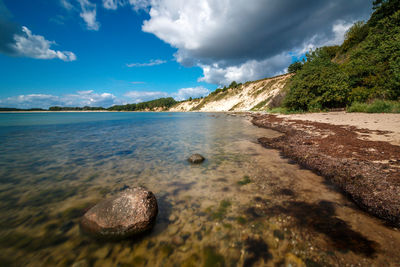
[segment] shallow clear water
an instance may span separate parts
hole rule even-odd
[[[0,265],[9,266],[167,266],[278,266],[359,265],[368,266],[397,265],[400,261],[400,236],[398,231],[369,216],[358,209],[322,178],[280,156],[278,151],[261,148],[256,139],[263,136],[276,137],[278,133],[252,126],[247,118],[219,113],[100,113],[0,113]],[[154,230],[145,236],[117,242],[103,242],[84,235],[79,228],[79,219],[86,210],[102,199],[118,192],[126,186],[144,186],[155,193],[159,204],[159,213]],[[185,159],[193,153],[200,153],[208,159],[201,165],[190,165]]]

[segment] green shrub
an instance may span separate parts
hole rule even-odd
[[[290,79],[290,89],[284,101],[284,106],[290,110],[316,111],[326,109],[346,106],[350,92],[348,78],[347,74],[342,71],[338,64],[331,62],[331,55],[324,49],[318,49],[307,54],[307,61],[301,70]]]
[[[347,108],[347,112],[366,112],[366,111],[368,104],[366,103],[355,102],[353,103],[352,103],[350,107]]]
[[[345,35],[345,39],[341,47],[343,53],[347,51],[351,48],[363,41],[367,36],[368,34],[369,28],[366,23],[362,21],[358,21],[347,31]]]
[[[299,61],[297,61],[295,62],[290,65],[289,64],[288,71],[290,73],[294,73],[302,69],[303,65],[303,63]]]
[[[371,104],[367,106],[366,112],[369,113],[390,113],[392,110],[392,105],[390,102],[386,102],[382,100],[376,100]]]
[[[365,103],[355,102],[349,107],[347,109],[348,112],[355,112],[376,113],[400,113],[400,102],[392,101],[376,100],[369,104]]]

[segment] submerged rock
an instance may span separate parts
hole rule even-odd
[[[197,164],[203,162],[205,159],[202,155],[198,154],[195,154],[191,155],[188,159],[189,162],[195,164]]]
[[[118,239],[127,237],[141,233],[152,228],[155,222],[158,211],[157,201],[153,193],[140,187],[135,187],[133,188],[129,188],[121,192],[112,198],[106,199],[100,202],[84,214],[80,224],[82,229],[87,232],[98,237],[105,238]]]

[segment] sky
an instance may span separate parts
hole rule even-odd
[[[203,96],[220,86],[229,85],[232,81],[243,82],[269,77],[285,73],[289,65],[310,50],[320,46],[341,44],[345,33],[354,22],[368,19],[372,11],[372,1],[364,0],[150,0],[0,0],[0,107],[33,108],[47,108],[51,106],[100,106],[107,107],[118,104],[135,103],[163,97],[173,97],[178,100]]]

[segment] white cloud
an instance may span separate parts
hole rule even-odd
[[[137,11],[141,9],[146,10],[151,5],[151,1],[149,0],[129,0],[129,4],[133,7],[133,9]]]
[[[221,66],[217,63],[209,65],[200,65],[203,70],[203,77],[200,78],[199,81],[203,81],[209,83],[221,85],[227,85],[234,81],[239,82],[243,82],[261,79],[267,76],[273,76],[277,75],[282,74],[291,62],[291,56],[287,53],[283,53],[264,60],[249,60],[241,64],[235,65]]]
[[[334,34],[333,38],[332,39],[327,41],[324,45],[339,45],[343,43],[345,36],[346,32],[351,28],[354,23],[354,21],[350,22],[351,23],[344,21],[337,21],[332,27],[332,31]]]
[[[56,58],[60,59],[64,61],[72,61],[76,60],[76,56],[73,52],[67,51],[58,51],[50,49],[51,44],[52,46],[56,42],[46,40],[43,36],[38,35],[34,35],[27,27],[23,26],[22,28],[22,32],[14,35],[15,42],[12,46],[14,51],[17,56],[29,57],[39,59],[51,59]]]
[[[75,94],[70,94],[59,96],[44,94],[34,94],[22,95],[10,97],[4,99],[0,99],[0,106],[4,107],[27,108],[47,108],[51,106],[70,106],[74,107],[93,106],[100,106],[107,107],[111,106],[115,104],[121,104],[122,102],[116,98],[113,94],[107,93],[96,93],[92,90],[87,91],[79,91]]]
[[[115,10],[119,7],[122,7],[128,4],[130,4],[131,5],[133,9],[137,11],[141,9],[146,10],[150,5],[150,1],[148,0],[103,0],[103,7],[107,9]]]
[[[143,23],[142,30],[151,33],[172,46],[178,49],[175,55],[177,61],[186,66],[199,66],[203,68],[204,75],[203,80],[217,82],[216,76],[222,77],[217,83],[223,83],[232,77],[236,79],[249,80],[253,77],[262,77],[281,72],[287,67],[279,63],[274,58],[278,55],[285,55],[285,61],[289,54],[319,44],[330,44],[337,43],[343,39],[343,34],[349,22],[367,17],[371,11],[371,7],[365,4],[365,0],[339,0],[331,1],[309,0],[282,0],[278,1],[268,0],[253,0],[250,5],[249,1],[227,0],[216,1],[212,0],[195,1],[179,0],[148,0],[130,4],[135,8],[149,9],[150,18]],[[260,66],[267,67],[263,70]],[[270,67],[275,64],[275,68]]]
[[[103,7],[107,9],[115,10],[120,6],[124,5],[124,2],[126,1],[116,0],[103,0]]]
[[[309,51],[314,50],[319,47],[326,46],[340,45],[344,40],[346,33],[355,22],[337,21],[333,25],[331,29],[333,35],[328,37],[326,36],[314,35],[309,39],[305,41],[302,45],[296,48],[292,51],[295,56],[300,56]]]
[[[164,97],[172,97],[179,101],[187,99],[190,97],[195,98],[207,95],[211,92],[208,89],[201,86],[197,86],[199,87],[183,88],[179,89],[178,91],[173,93],[169,93],[158,91],[133,91],[127,92],[124,96],[129,99],[128,103],[137,103],[151,100]]]
[[[91,3],[89,0],[78,0],[79,3],[81,7],[81,11],[80,16],[85,22],[88,30],[92,30],[96,31],[100,29],[100,24],[96,19],[97,10],[96,9],[96,4]]]
[[[61,102],[65,104],[62,105],[69,106],[100,106],[107,107],[111,106],[117,102],[118,102],[116,96],[110,93],[96,93],[92,90],[89,90],[85,91],[78,91],[77,94],[71,94],[60,97]]]
[[[184,100],[190,98],[190,97],[195,98],[196,98],[208,95],[210,92],[208,89],[201,86],[197,86],[199,87],[185,88],[179,89],[177,93],[173,93],[172,96],[178,101]]]
[[[168,93],[164,92],[156,91],[130,91],[123,95],[129,99],[128,103],[137,103],[151,100],[164,97],[168,97],[169,96]]]
[[[60,0],[60,2],[62,6],[63,7],[68,10],[71,10],[75,7],[68,1],[70,0]]]
[[[57,96],[42,94],[30,94],[28,95],[22,95],[0,99],[0,105],[3,107],[26,108],[48,108],[49,106],[58,105],[60,104],[59,98]]]
[[[126,66],[131,68],[132,67],[143,67],[159,65],[166,63],[167,61],[159,59],[153,60],[153,59],[148,62],[146,63],[134,63],[126,64]]]

